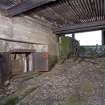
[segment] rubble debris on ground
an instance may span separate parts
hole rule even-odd
[[[3,101],[0,101],[0,105],[97,105],[104,105],[105,103],[104,101],[105,97],[105,58],[85,59],[77,58],[79,59],[72,58],[65,61],[64,64],[57,64],[53,70],[47,73],[45,73],[41,75],[33,74],[35,75],[24,76],[15,78],[10,81],[10,85],[8,86],[7,93],[9,89],[10,94],[9,92],[6,97],[4,96],[0,98]]]

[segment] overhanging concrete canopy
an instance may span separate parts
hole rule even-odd
[[[8,17],[9,16],[14,16],[27,11],[40,6],[51,2],[56,0],[14,0],[16,1],[12,0],[3,0],[5,1],[1,0],[0,3],[0,8],[5,11],[6,11]]]

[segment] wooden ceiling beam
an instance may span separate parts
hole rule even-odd
[[[84,23],[80,24],[76,25],[78,24],[71,26],[70,26],[59,28],[54,29],[54,33],[59,35],[60,34],[68,34],[73,33],[84,32],[89,31],[100,30],[105,29],[105,21],[98,21],[96,22]]]
[[[57,1],[55,0],[26,0],[20,3],[15,6],[12,7],[6,10],[7,12],[7,16],[14,16],[19,14],[25,12],[34,8],[36,8],[42,5],[49,3],[53,1]]]

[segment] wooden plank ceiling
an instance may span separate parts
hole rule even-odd
[[[71,33],[80,31],[84,30],[85,32],[88,28],[88,30],[101,29],[103,29],[105,25],[105,0],[5,0],[0,0],[0,8],[6,10],[10,16],[13,16],[19,14],[19,13],[27,11],[33,8],[34,8],[31,12],[38,15],[38,16],[43,17],[53,24],[54,27],[53,28],[54,32],[58,34],[59,33]],[[49,2],[51,1],[53,1],[54,2]],[[44,4],[43,7],[42,4],[43,4]],[[39,5],[40,4],[41,4],[41,6]],[[40,3],[38,2],[40,1]],[[45,1],[49,1],[47,2]]]
[[[94,21],[96,25],[96,22],[104,21],[105,20],[105,0],[58,0],[54,3],[50,4],[43,8],[39,10],[35,10],[35,13],[40,16],[43,17],[44,17],[49,21],[53,23],[56,27],[54,27],[57,32],[58,30],[58,33],[63,30],[66,29],[67,26],[68,30],[70,26],[73,26],[78,25],[78,28],[80,24],[94,23]],[[105,23],[105,22],[102,22],[104,23]]]
[[[36,8],[48,3],[55,1],[56,0],[0,0],[0,8],[1,10],[6,12],[7,14],[7,16],[12,16],[10,17],[18,15],[22,13],[30,10],[34,8]]]
[[[19,4],[24,1],[26,0],[0,0],[0,9],[4,10],[3,9],[5,10],[13,7]]]

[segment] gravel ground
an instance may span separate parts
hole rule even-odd
[[[39,76],[34,76],[23,79],[13,79],[9,87],[10,96],[18,96],[19,100],[17,103],[17,105],[105,105],[105,58],[87,59],[83,59],[79,58],[77,59],[73,58],[68,60],[66,60],[63,65],[62,63],[61,65],[57,64],[53,70],[47,73],[45,73]],[[12,91],[12,92],[10,91],[11,89]]]

